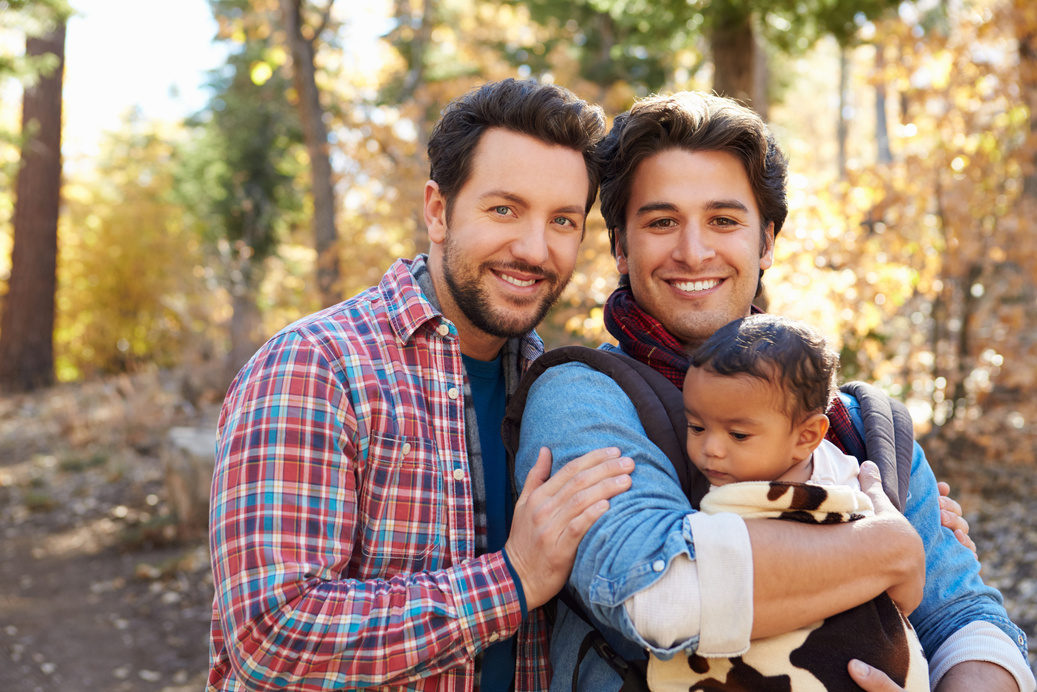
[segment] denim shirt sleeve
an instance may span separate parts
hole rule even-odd
[[[922,602],[909,618],[919,637],[927,656],[932,656],[953,633],[972,622],[981,621],[993,624],[1018,645],[1022,656],[1026,660],[1026,638],[1021,629],[1013,624],[1003,606],[1003,598],[998,590],[983,583],[980,573],[980,565],[974,554],[958,542],[951,531],[941,525],[936,480],[920,445],[915,442],[905,515],[922,538],[926,555],[926,579]],[[858,401],[846,395],[841,395],[858,430],[864,430]]]
[[[530,389],[522,423],[519,449],[516,458],[516,487],[521,487],[537,458],[539,448],[546,446],[552,450],[554,473],[575,457],[605,446],[614,446],[635,462],[631,488],[610,501],[610,509],[588,531],[578,549],[570,583],[591,615],[607,627],[620,633],[627,640],[663,655],[698,646],[697,636],[663,651],[650,646],[635,630],[622,603],[660,578],[672,559],[681,553],[694,560],[694,549],[686,517],[694,511],[683,494],[675,471],[664,453],[648,439],[632,402],[611,378],[583,364],[569,363],[548,369]]]

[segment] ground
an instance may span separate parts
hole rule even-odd
[[[179,537],[171,515],[160,457],[170,424],[216,424],[214,406],[187,404],[178,378],[156,373],[132,378],[124,377],[77,387],[60,387],[33,395],[0,398],[0,566],[0,690],[7,692],[199,692],[205,685],[212,584],[204,536]]]
[[[0,398],[0,613],[0,690],[11,692],[199,692],[204,689],[212,586],[204,536],[178,536],[161,462],[170,426],[214,426],[219,398],[201,391],[173,373],[154,372]],[[1009,613],[1031,639],[1030,665],[1037,663],[1037,499],[1033,492],[1037,467],[1032,463],[997,467],[970,462],[980,451],[963,444],[933,445],[942,458],[934,463],[938,476],[951,482],[973,528],[986,580],[1003,591]]]

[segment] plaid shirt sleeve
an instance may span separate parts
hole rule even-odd
[[[360,382],[345,376],[342,366],[319,340],[290,329],[267,344],[236,379],[221,414],[210,521],[215,590],[210,689],[239,689],[231,678],[253,690],[329,690],[413,682],[413,689],[465,689],[474,655],[499,636],[509,636],[519,627],[521,616],[516,590],[500,552],[473,558],[429,548],[448,539],[421,534],[419,517],[451,505],[423,475],[382,477],[367,464],[376,442],[371,437],[382,401],[350,398],[350,388],[384,387],[385,372],[363,372]],[[389,508],[374,528],[361,517],[373,493]],[[435,470],[437,450],[426,448],[413,451]],[[445,672],[456,683],[438,686],[430,677]],[[454,529],[459,519],[451,514],[443,523]],[[359,400],[370,410],[354,410]]]

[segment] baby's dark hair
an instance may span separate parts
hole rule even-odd
[[[718,330],[703,344],[691,354],[691,366],[721,376],[748,375],[775,384],[787,393],[785,411],[794,425],[817,413],[825,413],[832,399],[838,392],[836,381],[839,365],[839,356],[828,344],[823,334],[804,323],[769,314],[754,314],[727,324]]]

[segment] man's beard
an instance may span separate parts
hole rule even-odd
[[[448,237],[443,250],[443,274],[452,299],[465,317],[474,327],[492,336],[503,338],[519,337],[531,331],[541,322],[548,311],[558,299],[571,277],[562,282],[556,274],[547,272],[540,268],[518,262],[484,263],[474,268],[463,260],[454,243]],[[506,306],[493,305],[488,292],[480,285],[481,279],[492,268],[501,271],[510,270],[536,276],[549,284],[552,288],[541,298],[532,298],[524,307],[539,300],[531,317],[525,310],[514,310]]]

